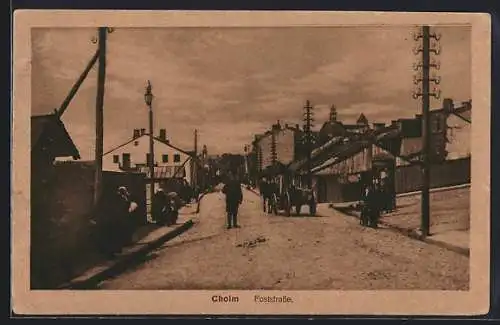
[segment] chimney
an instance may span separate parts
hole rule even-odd
[[[159,135],[159,139],[163,141],[167,141],[166,134],[166,129],[160,129]]]
[[[144,131],[146,131],[145,128],[141,128],[140,131],[140,135],[142,135],[140,136],[145,135],[146,132]]]
[[[468,109],[470,110],[472,107],[472,101],[470,98],[470,100],[462,102],[462,105]]]
[[[454,108],[454,104],[452,99],[448,98],[444,98],[446,99],[443,99],[443,108],[445,112],[450,113],[452,112]]]
[[[139,138],[140,136],[140,130],[138,129],[134,129],[133,132],[133,139]]]
[[[300,130],[300,126],[301,125],[297,124],[295,126],[297,130]]]

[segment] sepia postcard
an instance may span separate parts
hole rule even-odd
[[[288,315],[475,315],[488,313],[490,300],[490,18],[488,14],[268,11],[81,11],[16,10],[13,34],[12,308],[17,315]]]

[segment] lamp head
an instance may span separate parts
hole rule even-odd
[[[153,100],[152,87],[150,82],[148,79],[148,81],[145,94],[144,93],[144,97],[145,101],[148,106],[151,106]]]

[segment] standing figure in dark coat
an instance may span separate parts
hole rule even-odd
[[[361,225],[368,226],[376,228],[378,225],[378,221],[380,217],[381,198],[380,197],[380,188],[378,183],[375,179],[372,183],[367,184],[363,192],[363,198],[362,196],[363,204],[360,220]]]
[[[373,185],[373,189],[369,195],[368,200],[368,204],[370,207],[370,212],[369,227],[377,228],[380,217],[381,211],[383,207],[383,194],[380,183],[379,179],[375,179]]]
[[[369,224],[370,208],[369,204],[369,200],[372,190],[373,192],[373,187],[371,183],[367,183],[363,188],[362,196],[361,197],[362,201],[362,205],[360,219],[360,224],[363,226],[368,226]]]
[[[230,175],[228,180],[221,191],[225,194],[226,202],[227,224],[227,229],[235,228],[239,228],[237,220],[239,206],[242,202],[243,198],[243,195],[240,182],[236,179],[234,175]]]
[[[263,201],[263,211],[266,212],[266,211],[270,213],[269,209],[267,209],[268,205],[269,197],[270,199],[269,190],[269,183],[267,179],[264,178],[260,181],[259,186],[259,190]]]
[[[387,201],[388,199],[388,209],[387,207],[388,212],[393,212],[396,208],[396,203],[395,186],[393,177],[389,173],[389,175],[386,179]]]
[[[270,180],[267,186],[267,195],[268,197],[267,201],[268,213],[277,213],[276,208],[277,210],[277,203],[275,200],[274,195],[278,196],[278,185],[274,180]]]

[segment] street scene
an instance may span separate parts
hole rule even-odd
[[[225,216],[224,196],[219,193],[208,194],[203,200],[196,224],[192,229],[152,252],[145,263],[117,277],[103,282],[97,288],[113,290],[156,290],[182,289],[213,290],[374,290],[388,289],[467,290],[469,278],[467,257],[448,250],[411,239],[381,226],[378,230],[360,227],[356,219],[349,219],[321,204],[316,217],[303,218],[297,217],[271,217],[262,212],[259,197],[249,190],[244,190],[244,199],[240,209],[241,228],[231,232],[224,230]]]
[[[31,289],[170,290],[469,290],[471,147],[471,79],[470,26],[433,26],[365,27],[223,28],[117,28],[33,29],[31,145],[31,237],[30,276]]]

